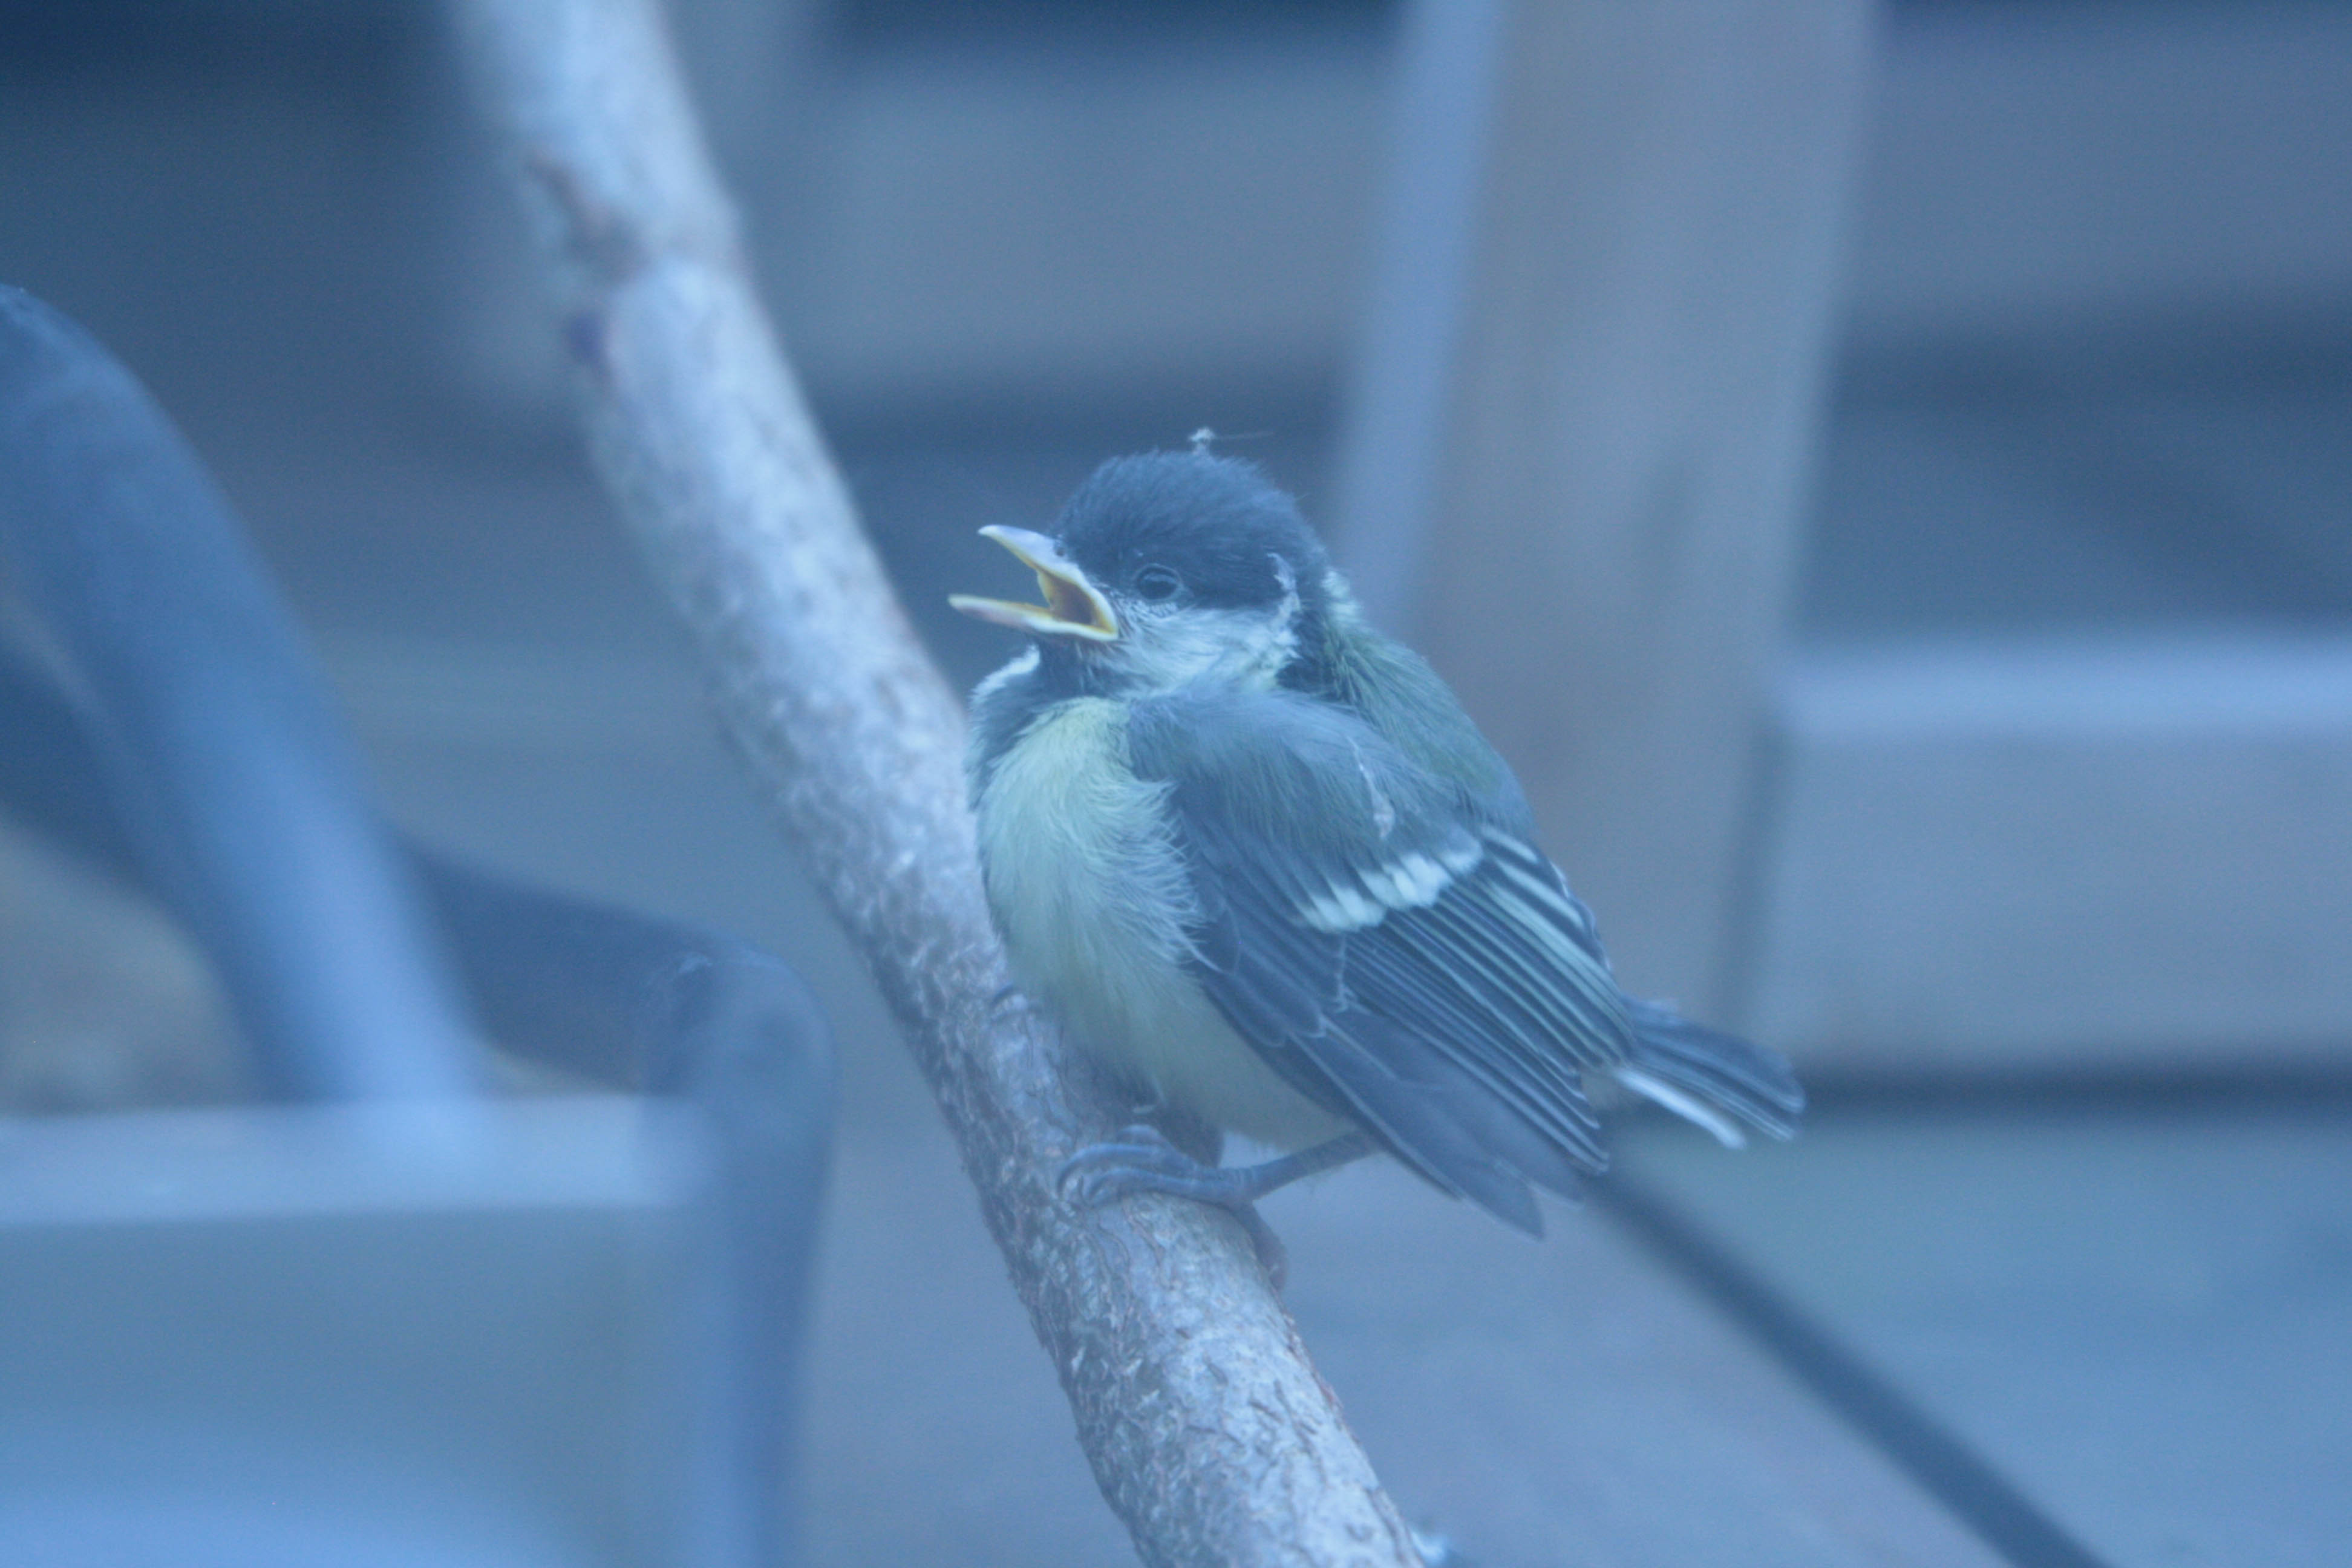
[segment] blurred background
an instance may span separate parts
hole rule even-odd
[[[1568,6],[1493,0],[674,0],[673,18],[773,309],[871,529],[935,653],[961,686],[1011,655],[1008,636],[945,613],[946,593],[1012,586],[982,524],[1041,527],[1097,460],[1207,428],[1302,496],[1382,621],[1431,653],[1515,763],[1627,980],[1787,1049],[1820,1101],[1797,1143],[1731,1157],[1664,1125],[1629,1127],[1624,1190],[1528,1246],[1388,1172],[1349,1172],[1268,1205],[1295,1253],[1292,1306],[1401,1503],[1480,1563],[2336,1563],[2352,1519],[2352,8],[2213,0],[1914,0]],[[428,841],[546,884],[724,927],[782,952],[814,980],[844,1041],[844,1103],[810,1363],[807,1554],[816,1563],[1127,1561],[920,1083],[705,710],[692,655],[584,468],[528,247],[437,10],[396,0],[0,2],[0,275],[76,316],[142,376],[220,476],[320,645],[394,817]],[[156,912],[0,822],[0,1108],[28,1115],[236,1100],[248,1072],[203,964]]]

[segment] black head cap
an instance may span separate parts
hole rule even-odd
[[[1080,487],[1063,510],[1055,531],[1062,551],[1097,585],[1117,597],[1168,598],[1168,573],[1189,603],[1222,608],[1270,606],[1295,588],[1309,610],[1320,610],[1329,558],[1290,496],[1271,484],[1255,464],[1201,452],[1156,452],[1108,459]]]

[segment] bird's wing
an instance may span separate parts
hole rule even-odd
[[[1342,1105],[1423,1175],[1526,1227],[1537,1223],[1527,1180],[1566,1193],[1605,1163],[1579,1071],[1622,1062],[1633,1027],[1585,911],[1548,860],[1517,832],[1491,819],[1457,786],[1412,763],[1358,717],[1334,705],[1279,690],[1262,694],[1181,694],[1133,703],[1128,722],[1130,762],[1139,778],[1161,784],[1194,889],[1194,972],[1227,1020],[1277,1068],[1319,1099]]]

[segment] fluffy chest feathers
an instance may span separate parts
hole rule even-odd
[[[1144,1000],[1135,993],[1178,976],[1190,943],[1184,927],[1192,909],[1189,880],[1170,835],[1162,805],[1166,787],[1137,781],[1127,765],[1124,717],[1117,704],[1103,699],[1075,699],[1045,710],[999,760],[978,800],[982,847],[989,898],[1022,978],[1076,1026],[1092,1035],[1108,1032]]]
[[[1289,1088],[1230,1027],[1186,969],[1193,907],[1191,882],[1164,808],[1167,785],[1139,781],[1128,764],[1125,710],[1111,700],[1077,697],[1045,709],[996,760],[976,795],[980,842],[990,903],[1022,987],[1052,1012],[1077,1042],[1144,1088],[1211,1120],[1271,1143],[1297,1143],[1325,1136],[1340,1125]]]

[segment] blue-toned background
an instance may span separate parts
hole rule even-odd
[[[678,0],[680,33],[781,324],[877,539],[941,662],[967,684],[1011,652],[1004,634],[944,613],[947,592],[1013,585],[980,525],[1039,526],[1099,458],[1212,427],[1291,487],[1512,752],[1626,975],[1788,1048],[1822,1099],[1798,1143],[1731,1157],[1664,1125],[1633,1131],[1631,1173],[2092,1554],[2116,1568],[2335,1564],[2352,1531],[2352,7],[2042,0],[1624,7],[1618,24],[1537,25],[1538,5],[1031,0]],[[221,476],[320,645],[394,816],[426,838],[541,881],[730,928],[788,954],[822,989],[847,1047],[806,1454],[813,1563],[1118,1562],[1129,1549],[1098,1500],[945,1140],[887,1021],[704,713],[688,643],[635,564],[578,450],[523,237],[436,12],[390,0],[13,0],[0,6],[0,275],[76,315],[143,376]],[[1353,1171],[1277,1200],[1303,1330],[1403,1505],[1486,1564],[1982,1562],[1971,1507],[1819,1398],[1822,1366],[1755,1352],[1729,1308],[1589,1206],[1533,1247],[1387,1172]],[[241,1055],[197,963],[159,918],[0,822],[0,1108],[37,1115],[236,1098]]]

